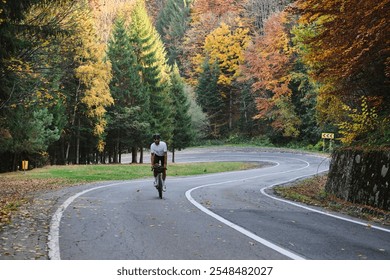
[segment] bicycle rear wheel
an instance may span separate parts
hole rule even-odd
[[[160,173],[158,176],[158,188],[159,198],[162,199],[163,187],[162,177]]]

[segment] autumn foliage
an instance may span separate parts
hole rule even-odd
[[[276,130],[280,130],[285,136],[297,136],[299,131],[294,127],[300,123],[299,119],[295,116],[290,99],[292,92],[289,86],[292,77],[293,55],[293,51],[290,45],[290,39],[286,27],[288,14],[284,13],[277,13],[272,16],[265,22],[264,35],[256,37],[253,44],[248,49],[246,56],[246,63],[243,67],[245,78],[253,80],[252,89],[256,97],[256,103],[258,111],[256,118],[261,119],[268,119],[272,120],[272,125]]]
[[[390,44],[388,19],[390,6],[390,1],[376,0],[363,1],[359,0],[344,0],[332,1],[307,0],[303,1],[298,1],[297,5],[299,12],[302,16],[299,21],[304,24],[313,23],[317,25],[317,35],[307,41],[312,50],[307,58],[314,67],[316,77],[322,81],[334,80],[336,82],[349,77],[361,75],[361,80],[367,82],[375,75],[379,75],[381,78],[390,76],[390,60],[388,59],[390,52]],[[366,67],[373,63],[373,67]]]
[[[227,14],[228,13],[234,13],[236,14],[240,12],[243,8],[240,0],[196,0],[195,3],[193,11],[195,15],[196,14],[200,15],[210,13],[214,15],[219,18]]]
[[[388,21],[390,6],[390,0],[372,0],[368,1],[352,0],[325,1],[313,0],[299,0],[294,9],[300,17],[299,22],[307,28],[313,30],[310,35],[303,39],[306,49],[303,55],[305,63],[311,67],[313,78],[321,84],[321,96],[322,102],[319,103],[319,112],[323,115],[329,115],[327,103],[332,102],[334,106],[339,108],[347,106],[364,114],[365,105],[379,112],[379,123],[382,127],[372,127],[371,131],[377,131],[380,138],[384,138],[386,133],[383,125],[388,122],[390,114],[390,87],[389,83],[390,65],[390,28]],[[354,123],[355,117],[348,115],[348,110],[343,115],[343,110],[339,110],[334,121]],[[367,97],[363,107],[361,101],[361,97]],[[367,133],[365,128],[361,132],[360,138]],[[344,137],[348,137],[348,131],[344,131]],[[359,135],[358,131],[354,130],[353,133]]]
[[[195,105],[203,106],[198,112],[203,114],[200,119],[207,118],[209,130],[198,132],[199,138],[232,137],[263,137],[274,143],[297,142],[319,147],[322,131],[335,133],[337,139],[350,145],[365,144],[390,145],[390,58],[389,18],[390,0],[194,0],[157,0],[94,0],[66,1],[21,0],[0,2],[0,156],[6,160],[0,161],[0,170],[15,170],[22,157],[33,157],[37,167],[46,163],[95,162],[112,157],[108,140],[116,128],[111,120],[115,114],[107,115],[107,109],[122,103],[114,93],[122,90],[147,102],[132,103],[121,112],[135,123],[133,116],[146,103],[153,111],[143,110],[144,116],[137,123],[147,123],[152,130],[164,130],[170,139],[174,128],[173,119],[171,70],[176,60],[179,74],[184,76],[187,90]],[[107,58],[107,44],[113,37],[112,24],[119,15],[126,20],[126,32],[132,33],[131,42],[136,58],[128,71],[113,72],[111,68],[116,62]],[[125,143],[133,150],[150,140],[131,130],[128,122],[129,135],[138,135]],[[143,84],[134,90],[128,85],[126,73]],[[139,18],[132,12],[140,3],[144,7]],[[128,152],[128,147],[119,147],[115,149]],[[137,131],[143,130],[145,135],[151,134],[140,126]],[[120,87],[110,81],[120,81]],[[118,47],[117,53],[124,54]]]

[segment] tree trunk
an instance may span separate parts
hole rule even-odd
[[[76,159],[75,163],[78,164],[79,164],[80,152],[80,118],[78,118],[77,132],[76,137]]]
[[[121,150],[121,143],[119,143],[118,148],[118,163],[121,163],[121,153],[122,155]]]
[[[16,171],[18,168],[18,163],[17,165],[18,159],[18,154],[16,153],[15,152],[13,158],[12,171]]]
[[[131,151],[132,155],[132,163],[137,163],[137,149],[136,147],[132,147],[132,153]]]
[[[71,127],[72,129],[75,123],[77,110],[78,101],[79,91],[81,85],[80,81],[77,90],[76,88],[75,103],[73,108],[73,112],[71,118]],[[69,155],[70,147],[72,139],[72,133],[70,136],[70,140],[68,141],[66,150],[65,159],[66,164],[70,163],[69,162]]]
[[[143,149],[141,146],[140,150],[140,154],[139,163],[141,163],[142,165],[143,161]]]
[[[115,142],[113,153],[113,163],[118,163],[118,159],[119,143],[119,138],[117,138]]]
[[[245,98],[243,102],[244,104],[244,114],[245,126],[248,122],[247,109]]]
[[[232,93],[230,89],[229,94],[229,128],[230,132],[232,129],[232,116],[233,118],[232,114],[233,115],[232,109],[233,111],[233,106]]]

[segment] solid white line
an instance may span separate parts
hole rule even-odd
[[[297,260],[304,260],[304,258],[277,245],[263,238],[262,238],[234,223],[216,214],[203,206],[199,203],[191,196],[191,192],[197,189],[204,188],[204,187],[220,185],[230,183],[236,182],[258,178],[276,174],[281,174],[301,170],[309,167],[311,164],[303,160],[295,159],[301,161],[306,162],[306,166],[298,169],[286,171],[265,174],[257,176],[246,178],[215,183],[203,185],[188,190],[185,194],[188,200],[201,211],[243,234],[252,239],[292,259]]]
[[[59,233],[60,225],[63,214],[69,205],[73,203],[74,200],[83,195],[89,192],[100,189],[112,186],[120,185],[125,182],[117,182],[119,183],[114,183],[106,185],[100,186],[85,190],[74,195],[65,200],[62,204],[56,211],[52,217],[48,237],[49,259],[54,260],[60,260],[61,258],[59,243],[59,237],[60,237]],[[274,174],[278,174],[283,173],[290,172],[292,171],[281,172],[271,173],[263,175],[245,178],[245,180],[257,178]],[[277,164],[276,165],[268,168],[270,169],[279,166],[279,162],[273,162]],[[259,237],[252,237],[251,238],[260,240]],[[251,233],[247,232],[248,236],[254,235]],[[216,174],[205,175],[208,176],[215,176]],[[265,244],[269,241],[262,240]],[[202,176],[199,178],[203,178],[206,176]],[[218,183],[215,185],[222,184],[223,183]],[[303,160],[296,159],[296,160],[303,161]],[[146,180],[140,180],[142,182]],[[188,191],[185,195],[187,196]],[[244,231],[246,229],[241,229]],[[303,169],[301,168],[296,170]]]
[[[301,170],[309,167],[310,163],[306,161],[298,159],[293,159],[306,162],[306,166],[298,169],[281,172],[265,174],[258,176],[216,183],[199,186],[188,190],[185,194],[188,200],[195,206],[203,212],[208,215],[214,218],[245,235],[262,244],[292,259],[304,259],[304,258],[289,251],[270,242],[235,224],[216,214],[195,201],[195,199],[191,196],[191,192],[197,189],[205,187],[218,185],[236,182],[258,178],[271,175],[291,172]],[[354,220],[339,216],[315,209],[299,204],[283,199],[272,196],[266,193],[265,190],[272,187],[295,181],[299,179],[316,175],[319,172],[316,172],[311,174],[300,176],[284,181],[273,184],[269,186],[264,187],[260,190],[262,194],[266,196],[275,200],[279,201],[314,212],[349,222],[357,224],[368,227],[368,224]],[[390,232],[390,230],[388,229],[372,225],[369,227],[376,229],[387,232]]]
[[[125,181],[123,182],[113,183],[111,184],[100,186],[85,190],[74,195],[70,197],[64,202],[62,204],[56,211],[51,220],[49,233],[48,237],[49,259],[54,260],[60,260],[61,258],[60,254],[59,241],[59,230],[62,217],[64,212],[71,203],[80,196],[92,191],[108,187],[119,185],[124,185]]]
[[[191,191],[208,186],[218,185],[246,180],[254,179],[270,175],[287,173],[304,169],[310,166],[308,162],[300,159],[288,158],[289,159],[301,161],[306,163],[306,166],[298,169],[280,172],[264,174],[262,175],[211,184],[199,186],[188,190],[185,194],[188,200],[199,209],[205,213],[240,232],[248,237],[293,259],[304,259],[304,258],[286,250],[258,236],[235,224],[212,212],[195,201],[191,196]],[[53,260],[61,260],[59,244],[59,230],[62,217],[64,212],[71,203],[77,198],[86,193],[99,189],[123,184],[125,182],[120,182],[96,187],[77,193],[66,200],[56,211],[51,220],[48,245],[49,249],[49,258]],[[312,174],[301,176],[287,181],[281,182],[265,187],[260,190],[262,194],[273,199],[280,201],[315,212],[339,219],[351,222],[365,226],[367,226],[367,224],[334,215],[279,198],[271,196],[265,193],[265,190],[272,187],[297,180],[298,179],[315,175],[317,172]],[[375,226],[370,227],[388,232],[390,232],[390,230]],[[279,166],[279,162],[275,162],[277,165],[267,168],[270,169]],[[215,176],[215,174],[205,175],[208,176]],[[144,182],[146,180],[139,180],[140,182]],[[203,178],[206,176],[201,176],[198,178]]]
[[[48,251],[49,259],[54,260],[60,260],[61,258],[60,250],[59,245],[59,233],[60,225],[63,214],[69,205],[73,203],[74,200],[83,195],[89,192],[103,188],[123,184],[123,182],[117,182],[119,183],[114,183],[106,185],[100,186],[85,190],[74,195],[70,197],[66,200],[62,204],[56,211],[52,217],[48,237],[48,245],[49,253]],[[207,176],[215,176],[218,174],[212,174],[208,175],[199,177],[203,178]],[[268,168],[273,168],[279,165],[277,162],[277,165]],[[139,180],[141,183],[146,180]],[[133,181],[133,182],[137,181],[137,180]]]
[[[218,215],[204,207],[193,199],[191,195],[191,191],[204,187],[214,185],[219,185],[217,184],[213,184],[200,186],[192,189],[186,192],[185,194],[188,200],[195,206],[203,212],[208,215],[243,234],[252,239],[278,252],[292,259],[299,260],[304,260],[304,258],[285,249],[272,243],[269,241],[260,237],[249,231],[236,224],[235,224],[228,220]],[[220,184],[229,183],[227,182],[223,182]]]
[[[261,193],[266,196],[275,200],[279,201],[298,207],[314,212],[321,214],[338,219],[345,221],[372,228],[386,232],[390,232],[390,229],[388,229],[367,223],[354,220],[344,217],[329,213],[329,212],[322,211],[287,200],[270,195],[265,192],[265,190],[273,187],[276,186],[291,182],[300,179],[316,175],[318,173],[314,173],[312,174],[306,175],[294,178],[290,180],[273,184],[260,189]]]

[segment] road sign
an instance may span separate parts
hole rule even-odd
[[[334,133],[322,133],[322,138],[325,139],[334,139]]]

